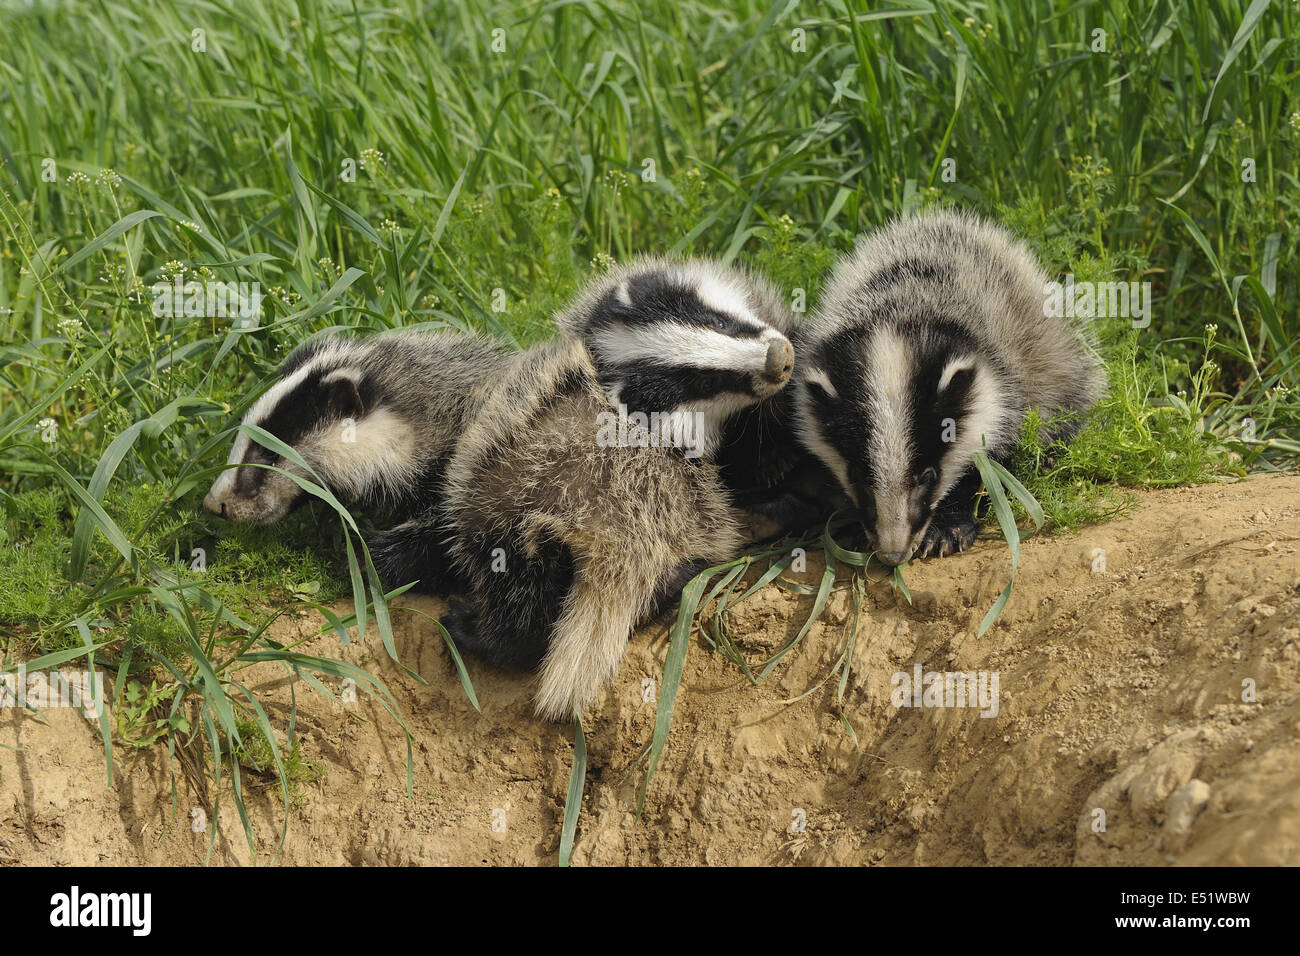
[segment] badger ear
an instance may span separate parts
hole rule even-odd
[[[814,398],[839,399],[838,393],[826,372],[818,367],[811,367],[803,370],[802,377],[809,387],[810,396]]]
[[[947,403],[961,401],[969,391],[977,371],[977,362],[973,356],[963,356],[949,361],[942,370],[936,389],[937,397]]]
[[[366,408],[362,396],[362,373],[359,369],[343,368],[331,372],[322,379],[322,387],[325,392],[325,402],[330,411],[339,418],[360,418],[365,414]]]

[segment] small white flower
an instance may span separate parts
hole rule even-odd
[[[112,168],[102,168],[96,178],[96,182],[100,187],[106,191],[111,191],[121,186],[122,182],[121,177]]]
[[[57,324],[58,331],[70,340],[74,341],[80,338],[84,330],[82,323],[76,318],[70,317],[60,320]]]

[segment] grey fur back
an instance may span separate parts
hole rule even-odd
[[[446,473],[447,521],[454,534],[450,551],[477,607],[473,637],[483,643],[477,651],[499,661],[527,664],[526,653],[544,653],[536,708],[543,717],[560,720],[581,713],[616,671],[632,628],[645,618],[658,587],[685,563],[699,558],[711,563],[734,555],[741,545],[739,523],[712,463],[688,459],[675,447],[614,447],[598,443],[598,416],[613,411],[585,346],[572,336],[535,346],[519,357],[465,433]],[[553,575],[554,555],[563,556],[571,581]],[[553,597],[563,604],[547,611]]]

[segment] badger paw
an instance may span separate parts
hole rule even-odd
[[[458,652],[463,655],[466,651],[477,652],[480,644],[473,609],[464,602],[454,600],[449,603],[449,611],[440,619],[440,623],[450,637]]]
[[[933,524],[929,527],[915,553],[914,557],[919,558],[942,557],[964,551],[974,543],[979,532],[979,523],[971,519],[938,526]]]

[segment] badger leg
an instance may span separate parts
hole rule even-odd
[[[382,582],[390,588],[419,580],[414,591],[442,596],[462,588],[462,581],[455,571],[443,541],[448,533],[436,512],[426,512],[370,539],[368,545],[374,564]]]
[[[530,556],[512,551],[493,556],[498,547],[488,547],[482,556],[487,562],[474,570],[471,600],[452,600],[449,613],[440,620],[459,649],[494,665],[522,669],[534,669],[542,660],[573,577],[573,560],[566,546],[557,542],[550,542],[542,547],[538,554]]]
[[[980,529],[980,521],[976,510],[980,485],[979,473],[973,469],[953,487],[937,509],[915,553],[916,558],[942,557],[966,550],[975,542]]]
[[[839,488],[838,484],[819,464],[806,463],[784,478],[778,489],[766,489],[735,496],[735,506],[742,515],[741,527],[746,529],[746,541],[755,544],[779,538],[785,534],[803,532],[815,527],[819,529],[835,510],[849,510],[852,504]]]
[[[496,606],[478,601],[470,602],[452,599],[448,613],[439,621],[447,631],[458,651],[469,654],[494,666],[523,670],[534,669],[543,658],[554,617],[547,620],[545,615],[534,615],[531,619],[513,618],[498,611]]]
[[[538,714],[545,719],[560,721],[575,718],[594,701],[605,684],[616,674],[633,628],[648,606],[662,572],[642,577],[634,568],[610,560],[608,554],[596,562],[586,562],[577,572],[542,665],[536,707]]]

